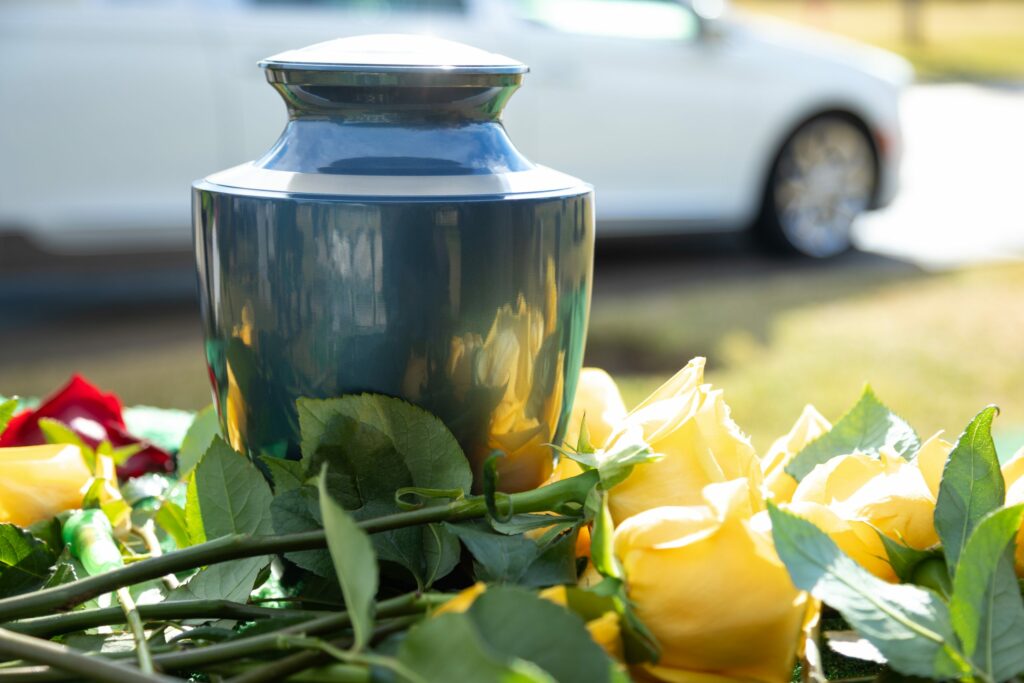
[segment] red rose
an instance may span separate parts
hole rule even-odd
[[[0,436],[0,447],[30,446],[47,443],[39,425],[40,418],[50,418],[62,422],[75,432],[84,442],[94,448],[105,440],[117,447],[140,444],[144,447],[118,468],[118,476],[123,479],[135,477],[148,472],[173,472],[174,462],[169,454],[153,445],[128,433],[123,417],[121,403],[115,395],[103,393],[80,376],[74,375],[66,386],[45,400],[36,410],[28,409],[14,416]]]

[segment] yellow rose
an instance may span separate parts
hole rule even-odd
[[[741,680],[784,683],[790,680],[802,629],[815,606],[806,593],[796,590],[774,549],[766,511],[756,512],[752,503],[757,486],[745,478],[705,487],[703,505],[658,507],[626,519],[614,533],[614,552],[623,565],[628,595],[640,620],[650,629],[662,649],[658,665],[645,665],[638,674],[659,681],[732,681]]]
[[[80,450],[77,446],[61,444],[6,448],[0,449],[0,523],[12,523],[23,527],[48,518],[62,511],[80,507],[92,474],[86,466]]]
[[[792,496],[792,511],[813,521],[829,533],[843,550],[874,574],[886,580],[895,581],[897,577],[888,562],[884,547],[874,530],[921,551],[940,542],[934,526],[934,511],[941,473],[952,446],[937,435],[926,441],[912,462],[885,452],[876,457],[858,453],[840,456],[814,468],[799,484]]]
[[[1002,471],[1006,487],[1006,505],[1010,506],[1024,503],[1024,448],[1022,448],[1003,466]],[[1016,571],[1018,575],[1024,577],[1024,527],[1018,532],[1015,556]]]
[[[670,505],[699,505],[703,502],[702,489],[709,484],[745,478],[753,484],[751,495],[758,498],[762,475],[759,461],[748,437],[741,432],[731,417],[721,391],[703,383],[704,358],[696,358],[630,413],[605,445],[605,450],[614,451],[617,445],[640,438],[664,458],[635,468],[629,477],[610,492],[610,509],[616,523],[649,509]]]
[[[830,423],[811,405],[807,405],[789,432],[775,441],[761,460],[764,476],[764,484],[767,496],[777,503],[789,502],[797,486],[797,481],[784,470],[791,460],[807,445],[831,429]]]

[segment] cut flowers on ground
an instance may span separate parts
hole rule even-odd
[[[200,411],[185,434],[169,444],[129,433],[119,401],[78,378],[36,407],[0,399],[0,681],[126,680],[476,682],[678,682],[924,679],[1006,681],[1024,673],[1024,546],[1018,546],[1024,512],[1024,451],[1001,463],[989,432],[999,410],[983,408],[958,437],[921,436],[868,389],[833,425],[809,405],[790,430],[760,455],[733,421],[722,390],[705,384],[699,357],[630,411],[611,377],[596,368],[583,370],[565,442],[553,445],[554,471],[543,487],[504,493],[497,463],[516,456],[494,451],[475,484],[468,460],[441,420],[402,400],[373,394],[299,400],[302,460],[243,456],[222,439],[214,410]]]

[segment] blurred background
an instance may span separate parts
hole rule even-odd
[[[286,111],[254,63],[269,54],[345,35],[388,32],[426,32],[510,55],[533,68],[507,109],[506,122],[513,139],[529,158],[592,181],[598,196],[598,254],[587,363],[604,367],[618,378],[631,405],[697,354],[709,357],[708,380],[724,388],[735,417],[761,450],[788,428],[808,401],[834,421],[857,398],[865,381],[925,436],[945,427],[951,439],[988,402],[1003,407],[996,431],[1005,458],[1024,438],[1024,0],[378,0],[3,0],[0,4],[0,243],[0,395],[44,396],[77,371],[131,404],[197,409],[209,403],[191,253],[189,185],[192,180],[262,155],[282,129]]]

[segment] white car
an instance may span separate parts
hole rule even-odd
[[[521,59],[533,69],[507,109],[506,123],[513,140],[531,160],[591,181],[598,192],[598,236],[753,229],[766,240],[807,255],[826,257],[848,249],[851,222],[861,212],[886,203],[893,196],[901,145],[898,98],[913,74],[905,61],[887,52],[787,26],[722,14],[720,0],[422,0],[6,0],[0,4],[0,208],[0,233],[19,234],[51,253],[183,249],[189,247],[189,185],[192,180],[257,157],[270,147],[286,121],[284,107],[255,64],[261,57],[344,35],[405,32],[434,34]]]

